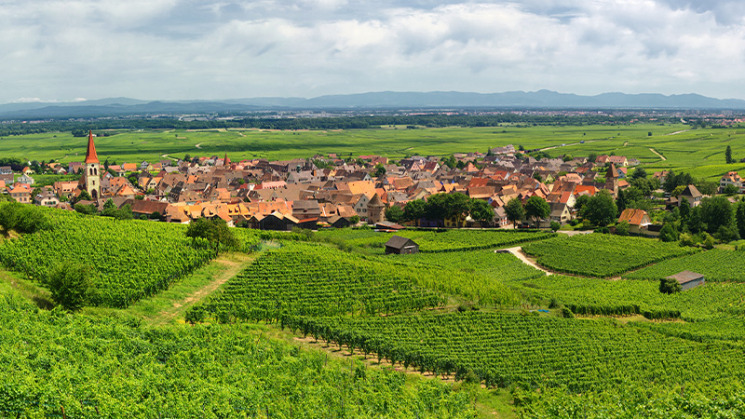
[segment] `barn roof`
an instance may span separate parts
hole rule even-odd
[[[686,270],[677,274],[669,276],[666,278],[675,280],[682,285],[692,281],[700,279],[704,277],[704,275],[690,271]]]
[[[416,244],[410,239],[403,237],[395,235],[388,240],[388,241],[385,246],[397,249],[401,249],[404,248],[410,241],[412,244]]]

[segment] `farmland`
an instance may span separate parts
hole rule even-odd
[[[683,124],[648,124],[565,126],[520,126],[505,124],[501,127],[475,128],[452,127],[444,128],[395,129],[391,127],[353,130],[312,130],[284,131],[249,129],[237,130],[124,130],[96,139],[101,161],[126,162],[156,161],[166,158],[182,158],[186,155],[222,155],[226,153],[234,160],[257,158],[280,159],[309,158],[317,154],[335,153],[342,157],[375,154],[396,158],[417,154],[441,156],[464,152],[485,152],[488,148],[507,144],[522,145],[527,149],[557,147],[547,152],[552,155],[570,154],[574,156],[586,156],[591,153],[624,155],[638,160],[650,170],[671,169],[689,171],[696,177],[716,178],[729,171],[745,169],[745,163],[724,165],[724,148],[729,144],[738,160],[745,155],[745,129],[695,129]],[[61,162],[79,161],[85,152],[85,141],[66,132],[4,137],[0,139],[0,155],[35,160],[57,159]],[[662,154],[667,160],[662,159],[649,148]]]
[[[529,255],[536,256],[539,264],[557,271],[574,274],[598,277],[608,277],[621,274],[630,270],[642,267],[658,261],[695,252],[694,248],[682,247],[675,243],[664,243],[658,240],[652,240],[643,238],[615,236],[598,234],[591,234],[569,237],[563,236],[550,240],[542,241],[525,245],[522,249]]]
[[[434,252],[446,252],[504,247],[528,241],[540,240],[555,236],[551,233],[545,232],[495,231],[480,231],[446,230],[439,231],[425,230],[406,230],[395,233],[397,235],[415,240],[420,244],[420,251],[425,253]],[[384,244],[395,234],[393,233],[382,233],[367,229],[343,229],[337,230],[331,229],[313,234],[316,239],[340,244],[374,254],[384,254]]]
[[[666,260],[654,265],[626,275],[627,279],[640,279],[657,280],[680,272],[684,270],[690,270],[705,275],[706,281],[724,281],[745,282],[745,252],[714,249],[680,258]]]
[[[406,376],[398,372],[368,368],[360,362],[351,363],[333,359],[320,352],[306,350],[267,335],[267,328],[249,325],[215,326],[186,326],[148,327],[134,317],[114,318],[39,310],[3,286],[0,301],[0,358],[5,366],[0,372],[0,417],[156,417],[160,416],[216,418],[235,417],[380,417],[473,417],[473,397],[466,392],[455,392],[446,384]]]
[[[79,263],[92,268],[94,272],[93,281],[95,289],[92,304],[116,307],[124,307],[141,298],[152,295],[165,288],[172,282],[214,257],[214,251],[206,246],[199,247],[191,246],[190,240],[185,237],[185,227],[140,221],[121,221],[109,218],[83,216],[79,214],[57,211],[45,211],[52,220],[53,228],[26,235],[22,239],[9,241],[0,244],[0,261],[9,268],[23,273],[33,280],[42,281],[62,261]],[[170,243],[165,248],[163,242]],[[89,240],[91,236],[97,240]]]

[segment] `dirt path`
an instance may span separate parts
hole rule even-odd
[[[678,131],[666,134],[664,135],[675,135],[680,134],[691,130],[680,130],[682,131]]]
[[[223,265],[227,268],[216,276],[213,281],[180,301],[175,301],[171,307],[160,312],[157,316],[153,318],[153,323],[166,323],[184,311],[192,305],[200,301],[217,290],[222,285],[236,275],[246,266],[254,260],[256,256],[250,255],[245,255],[236,260],[234,255],[231,259],[217,259],[212,263],[218,263]]]
[[[522,247],[514,247],[505,249],[511,253],[519,259],[524,263],[549,275],[554,274],[543,268],[536,263],[525,255],[522,251]]]
[[[653,148],[650,147],[649,150],[656,155],[661,158],[662,161],[666,161],[667,160],[666,157],[665,157],[659,153]]]

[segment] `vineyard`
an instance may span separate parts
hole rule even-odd
[[[574,392],[596,391],[631,383],[652,382],[675,386],[710,386],[741,382],[745,377],[745,360],[741,349],[711,342],[703,344],[670,337],[629,326],[623,326],[611,320],[579,320],[530,315],[472,312],[460,313],[408,315],[359,318],[296,318],[285,323],[300,333],[329,341],[366,353],[376,353],[378,357],[403,366],[461,379],[472,373],[489,386],[517,386],[528,389],[561,388]]]
[[[599,315],[622,315],[643,314],[650,318],[681,318],[688,321],[696,321],[724,316],[745,316],[745,284],[709,284],[680,293],[670,295],[660,293],[658,282],[621,280],[615,281],[553,275],[531,279],[526,281],[510,281],[509,285],[535,304],[546,306],[554,299],[556,304],[568,307],[576,314]]]
[[[201,321],[203,316],[209,316],[224,323],[237,319],[248,320],[276,320],[289,314],[298,315],[329,315],[349,313],[393,313],[439,306],[446,302],[439,295],[417,287],[407,273],[381,263],[365,260],[330,247],[319,244],[291,243],[280,249],[268,251],[242,272],[231,280],[216,294],[205,303],[192,309],[190,317]]]
[[[54,228],[27,235],[19,239],[6,241],[0,244],[0,261],[10,269],[25,273],[30,279],[42,281],[57,264],[73,261],[93,267],[95,292],[91,303],[115,307],[125,307],[139,299],[153,294],[165,288],[173,281],[185,275],[214,257],[214,251],[207,246],[192,246],[191,240],[185,238],[185,226],[141,221],[124,221],[101,217],[90,217],[59,211],[50,211],[49,215],[53,220]]]
[[[745,282],[745,252],[714,249],[681,258],[666,260],[638,271],[627,274],[624,278],[633,279],[640,279],[657,280],[687,270],[693,271],[704,275],[707,282]]]
[[[317,232],[314,236],[318,240],[342,243],[350,247],[380,254],[384,253],[384,245],[394,234],[414,240],[419,244],[421,252],[444,252],[495,248],[508,246],[525,242],[545,239],[556,236],[555,234],[543,231],[534,232],[512,231],[456,230],[404,230],[393,233],[387,233],[366,229],[331,229]]]
[[[696,252],[697,249],[680,246],[676,243],[666,243],[652,239],[599,234],[588,234],[569,237],[561,236],[553,239],[526,244],[523,248],[525,253],[536,257],[539,264],[555,271],[603,278],[621,274],[628,271],[646,266],[653,263]]]
[[[4,366],[0,371],[0,417],[46,417],[56,418],[111,417],[231,418],[236,417],[361,417],[474,417],[472,396],[466,391],[456,392],[447,384],[410,377],[394,371],[369,368],[360,362],[337,361],[318,351],[303,350],[294,345],[267,337],[261,329],[251,325],[175,326],[156,328],[139,325],[139,319],[100,318],[37,309],[18,297],[0,295],[0,358]]]

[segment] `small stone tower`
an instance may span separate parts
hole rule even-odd
[[[367,207],[368,211],[368,224],[376,224],[385,220],[385,205],[377,193],[375,193],[372,199],[368,203]]]
[[[614,197],[617,195],[618,189],[618,184],[619,176],[618,171],[615,166],[611,162],[611,164],[605,175],[606,181],[605,185],[605,189],[607,189],[611,192]]]
[[[101,197],[100,184],[100,165],[93,140],[92,131],[89,131],[88,146],[85,161],[85,168],[83,176],[81,179],[82,186],[91,196],[94,201]]]

